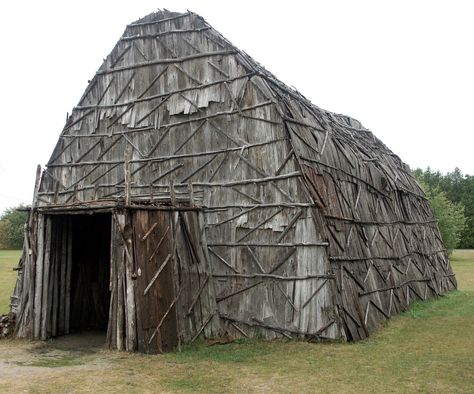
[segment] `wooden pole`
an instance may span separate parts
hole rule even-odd
[[[42,294],[43,282],[43,272],[44,250],[44,215],[38,213],[38,238],[37,242],[38,252],[36,262],[35,285],[34,312],[33,314],[34,318],[34,339],[40,339],[41,327]]]
[[[50,304],[51,299],[50,288],[50,265],[51,237],[51,219],[48,215],[46,218],[45,235],[44,240],[45,244],[45,248],[43,266],[43,273],[42,296],[42,302],[40,314],[41,314],[41,323],[40,340],[47,340],[47,320],[49,316]]]

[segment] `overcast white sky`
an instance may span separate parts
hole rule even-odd
[[[347,114],[359,120],[413,168],[426,166],[446,172],[458,167],[465,173],[474,174],[474,110],[474,2],[457,0],[441,1],[364,1],[236,1],[152,1],[144,0],[88,1],[15,1],[0,2],[0,120],[0,213],[8,206],[31,202],[36,165],[47,162],[66,119],[66,115],[78,102],[90,79],[121,36],[127,24],[159,8],[175,11],[193,10],[201,15],[235,45],[248,53],[288,85],[293,85],[316,105],[335,112]]]

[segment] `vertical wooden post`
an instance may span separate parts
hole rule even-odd
[[[131,230],[124,233],[124,247],[126,252],[125,257],[126,257],[125,262],[126,295],[126,315],[127,313],[126,347],[127,351],[135,351],[137,347],[136,318],[135,292],[134,290],[135,282],[133,279],[134,270],[133,253],[133,232],[131,229],[131,223],[130,212],[126,212],[126,226]]]
[[[43,273],[42,296],[42,302],[40,314],[41,314],[41,320],[40,339],[45,340],[47,339],[47,322],[50,306],[51,297],[49,285],[50,283],[50,262],[51,240],[51,218],[46,215],[45,237],[44,235],[45,248],[43,264]]]
[[[36,261],[35,284],[34,311],[33,315],[34,317],[34,339],[40,339],[41,325],[42,296],[43,280],[43,272],[44,250],[44,215],[38,213],[38,236],[37,243],[38,251]]]

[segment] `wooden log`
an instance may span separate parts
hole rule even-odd
[[[309,243],[305,242],[281,243],[261,242],[217,242],[209,243],[208,246],[215,247],[219,246],[236,247],[245,247],[249,246],[256,247],[306,247],[323,246],[327,246],[330,244],[324,240],[319,242],[313,242]]]
[[[244,274],[234,273],[236,274],[214,274],[211,276],[218,278],[243,278],[248,279],[259,278],[263,278],[275,280],[290,281],[306,280],[311,279],[335,279],[335,275],[331,274],[311,274],[300,276],[287,276],[271,274],[262,273]]]
[[[277,210],[277,211],[270,215],[242,236],[235,242],[238,243],[239,243],[249,236],[251,234],[258,230],[261,227],[269,221],[274,217],[279,214],[283,211],[283,208],[281,208]]]
[[[300,209],[292,218],[287,225],[282,233],[278,238],[276,242],[279,243],[283,240],[283,239],[288,233],[294,225],[298,219],[302,214],[303,213],[303,209]]]
[[[161,265],[155,274],[152,278],[147,286],[144,291],[143,293],[144,297],[149,291],[157,279],[159,275],[163,270],[164,269],[171,258],[173,256],[170,254],[168,254],[165,260]]]
[[[134,286],[135,288],[133,277],[136,275],[134,271],[133,250],[133,242],[131,236],[122,235],[125,237],[124,249],[126,252],[125,271],[126,293],[126,321],[127,325],[126,330],[126,351],[135,351],[137,348],[136,316],[135,293]],[[130,226],[128,215],[127,213],[125,222]]]
[[[211,320],[213,318],[214,314],[210,314],[205,321],[199,329],[195,335],[191,340],[190,343],[193,343],[199,336]]]
[[[38,235],[37,246],[38,250],[36,262],[35,285],[34,312],[34,339],[40,339],[41,331],[41,322],[42,300],[43,289],[44,253],[44,248],[45,244],[44,242],[45,220],[44,215],[39,214],[37,226],[38,226]]]
[[[52,299],[50,291],[51,291],[50,284],[51,258],[50,254],[51,250],[51,242],[52,238],[51,229],[51,218],[46,215],[45,236],[44,235],[45,248],[43,266],[42,296],[41,309],[41,320],[40,339],[45,341],[48,337],[47,328],[47,324],[49,317],[49,312],[51,309],[51,299]]]
[[[191,60],[207,57],[223,56],[235,54],[237,52],[234,50],[222,50],[224,51],[203,52],[196,54],[185,56],[179,58],[159,59],[148,61],[142,62],[138,62],[132,65],[127,65],[119,67],[105,69],[97,72],[96,75],[104,75],[122,71],[129,70],[161,64],[172,64],[185,62]]]

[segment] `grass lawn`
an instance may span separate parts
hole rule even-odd
[[[10,297],[12,294],[16,279],[17,272],[12,269],[17,266],[22,251],[16,250],[0,250],[0,315],[5,314],[9,312],[10,304]]]
[[[368,340],[355,343],[337,343],[309,344],[305,342],[271,341],[244,341],[222,346],[207,347],[202,343],[186,348],[182,352],[157,356],[102,350],[91,352],[76,346],[68,350],[59,348],[59,340],[41,344],[15,340],[0,341],[0,387],[3,392],[115,392],[140,393],[197,391],[202,392],[374,392],[415,392],[474,393],[474,250],[454,252],[452,262],[459,284],[459,290],[435,301],[413,305],[409,311],[392,319]]]

